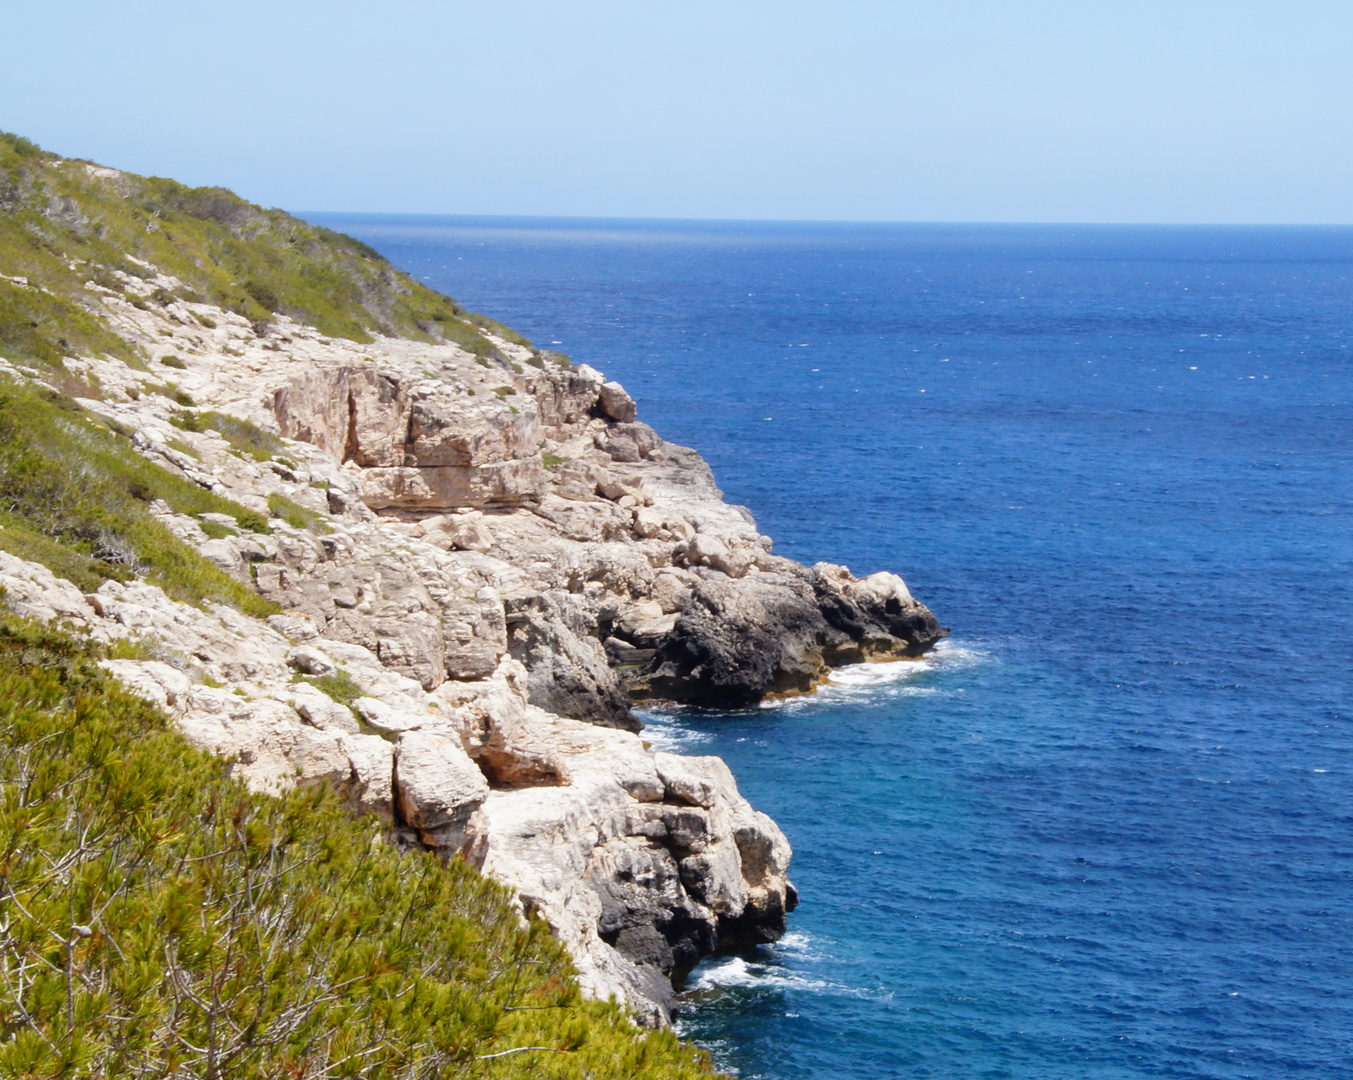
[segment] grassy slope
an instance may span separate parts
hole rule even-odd
[[[167,179],[140,177],[54,156],[13,135],[0,133],[0,274],[26,278],[31,289],[0,280],[0,351],[54,364],[63,356],[108,353],[132,360],[128,346],[101,325],[86,281],[121,292],[124,287],[112,271],[145,277],[145,262],[182,281],[190,297],[235,311],[260,324],[279,311],[333,336],[368,342],[374,332],[425,340],[451,340],[478,354],[490,355],[494,349],[476,328],[484,328],[526,345],[525,339],[416,282],[359,241],[249,203],[222,188],[190,188]]]
[[[52,383],[87,397],[98,393],[65,373],[63,357],[108,354],[141,365],[136,347],[110,331],[91,285],[126,294],[121,274],[152,280],[160,271],[183,282],[182,295],[243,313],[263,333],[271,314],[280,311],[336,337],[368,341],[373,333],[454,342],[484,358],[496,353],[479,328],[528,346],[511,330],[423,287],[357,240],[248,203],[222,188],[188,188],[170,180],[137,176],[51,155],[18,136],[0,133],[0,355],[18,365],[34,365]],[[0,384],[0,549],[41,563],[86,589],[133,574],[149,578],[185,601],[222,600],[258,616],[271,607],[169,534],[147,511],[149,500],[160,497],[181,513],[225,512],[249,529],[267,531],[258,516],[172,477],[147,462],[68,401]],[[322,527],[297,506],[278,504],[272,512],[301,526]],[[255,458],[270,456],[278,447],[237,446]],[[187,412],[179,426],[203,427]],[[223,423],[217,413],[200,419]]]
[[[228,777],[225,764],[189,748],[164,719],[97,669],[91,645],[0,615],[0,1075],[20,1077],[625,1077],[675,1080],[710,1074],[705,1058],[667,1033],[641,1034],[615,1005],[580,1001],[568,957],[538,923],[524,928],[504,891],[458,862],[444,867],[426,855],[400,856],[322,792],[294,793],[280,800],[252,795]],[[62,384],[62,357],[108,354],[139,364],[135,348],[109,331],[86,281],[121,292],[118,272],[145,277],[141,260],[180,279],[193,297],[235,310],[260,323],[279,310],[333,335],[365,341],[373,332],[454,341],[484,357],[494,351],[476,327],[525,343],[510,332],[415,283],[358,242],[249,204],[221,189],[190,189],[166,180],[97,172],[0,133],[0,355]],[[224,512],[244,529],[267,530],[259,516],[171,475],[137,455],[128,439],[59,392],[0,384],[0,546],[91,589],[106,579],[145,576],[184,601],[223,600],[259,616],[272,608],[167,532],[147,511],[154,498],[183,513]],[[238,424],[227,433],[239,452],[265,459],[275,451],[263,433]],[[180,425],[221,422],[186,410]]]
[[[148,512],[149,502],[159,498],[182,514],[214,512],[232,515],[244,530],[268,532],[264,517],[157,467],[135,452],[125,434],[113,431],[60,394],[28,386],[0,384],[0,549],[43,564],[88,592],[109,579],[147,578],[177,599],[192,603],[210,599],[229,603],[254,616],[264,617],[278,608],[238,582],[174,536]]]
[[[458,862],[445,866],[428,854],[401,855],[319,789],[273,798],[251,794],[227,775],[226,763],[191,749],[158,712],[123,690],[98,667],[91,646],[11,616],[0,618],[0,1072],[10,1077],[533,1077],[677,1080],[710,1075],[705,1056],[664,1033],[638,1033],[617,1005],[580,1001],[567,955],[540,923],[522,924],[505,891]]]

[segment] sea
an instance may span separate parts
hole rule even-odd
[[[622,382],[663,437],[702,452],[730,501],[746,505],[786,557],[898,572],[953,633],[924,661],[842,668],[818,694],[736,713],[648,710],[647,739],[728,760],[746,797],[778,821],[795,848],[791,875],[803,898],[779,944],[702,963],[688,985],[678,1030],[736,1076],[769,1080],[1262,1078],[1353,1077],[1353,229],[784,223],[315,215],[307,216],[366,241],[423,282]]]

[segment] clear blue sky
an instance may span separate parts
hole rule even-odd
[[[58,152],[198,184],[224,184],[253,200],[294,210],[681,217],[985,221],[1353,223],[1353,3],[1318,1],[909,2],[663,2],[388,0],[383,3],[73,1],[62,4],[8,3],[4,15],[5,61],[0,70],[0,124]]]

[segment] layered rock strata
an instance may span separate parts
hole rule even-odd
[[[919,656],[945,633],[894,574],[857,579],[838,565],[803,566],[776,556],[747,511],[724,502],[704,461],[638,422],[630,395],[597,372],[493,338],[498,358],[478,358],[451,346],[381,338],[369,346],[330,340],[281,316],[267,329],[205,304],[134,304],[128,297],[172,294],[176,281],[126,279],[127,295],[100,293],[108,322],[152,357],[172,353],[185,365],[177,380],[197,408],[245,419],[285,439],[270,460],[252,461],[216,431],[176,430],[170,421],[185,410],[158,391],[156,378],[112,360],[68,361],[104,390],[85,406],[123,426],[146,458],[264,514],[276,495],[310,512],[316,525],[299,529],[274,516],[270,536],[238,532],[232,519],[152,508],[176,535],[282,609],[264,623],[227,608],[192,609],[144,582],[108,583],[87,597],[41,567],[0,554],[0,584],[14,610],[74,624],[97,638],[135,637],[143,657],[108,662],[119,676],[168,710],[194,744],[231,756],[238,774],[259,790],[326,782],[358,809],[377,813],[395,840],[465,857],[511,888],[569,945],[590,994],[624,996],[649,1023],[668,1019],[675,981],[712,950],[776,940],[796,897],[787,877],[790,849],[777,826],[745,802],[721,760],[653,753],[639,737],[631,701],[653,697],[709,705],[748,705],[768,694],[811,690],[835,664]]]

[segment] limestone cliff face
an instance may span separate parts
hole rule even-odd
[[[837,565],[806,567],[776,556],[746,510],[725,504],[704,461],[637,421],[634,401],[592,368],[572,368],[495,338],[505,362],[479,359],[455,347],[388,338],[359,347],[282,318],[262,337],[244,319],[216,308],[177,301],[141,306],[111,293],[102,299],[110,325],[153,355],[174,352],[186,366],[178,382],[201,409],[242,417],[285,437],[284,452],[261,464],[237,455],[219,433],[175,431],[167,421],[180,407],[154,391],[153,378],[110,359],[84,362],[106,393],[85,406],[120,423],[150,460],[263,513],[278,494],[318,515],[319,529],[295,528],[274,517],[272,535],[239,534],[222,522],[158,511],[175,534],[284,610],[263,623],[222,607],[206,611],[174,602],[146,582],[109,583],[87,597],[39,566],[0,554],[6,602],[21,612],[74,622],[98,638],[140,637],[155,658],[109,662],[119,676],[167,709],[194,743],[233,757],[238,773],[260,790],[327,782],[359,809],[377,813],[396,842],[462,855],[511,888],[569,944],[589,993],[625,996],[650,1023],[669,1017],[674,982],[711,950],[777,939],[795,902],[785,836],[742,798],[722,761],[653,753],[638,736],[631,701],[652,698],[721,705],[749,705],[767,694],[810,690],[834,664],[920,655],[945,633],[894,574],[857,579]],[[325,676],[343,675],[359,694],[348,706],[320,690]],[[174,291],[175,281],[128,279],[128,291]]]

